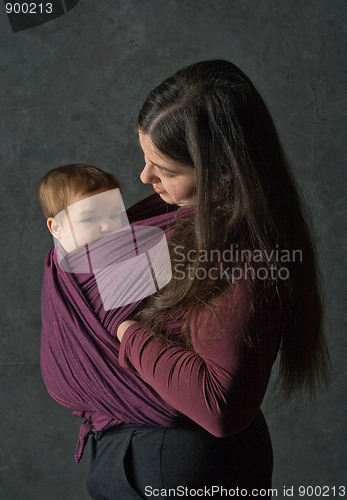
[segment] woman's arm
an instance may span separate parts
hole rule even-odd
[[[268,328],[271,320],[266,311],[261,311],[257,318],[259,344],[258,348],[250,348],[243,339],[242,333],[251,328],[255,328],[255,324],[250,324],[251,310],[251,296],[245,283],[240,282],[238,288],[230,287],[217,300],[216,309],[205,308],[191,323],[193,352],[174,346],[168,346],[143,328],[139,323],[131,321],[122,323],[119,328],[119,337],[123,335],[120,347],[119,358],[120,364],[136,371],[141,378],[154,388],[165,401],[200,425],[212,434],[220,437],[239,432],[249,424],[257,413],[266,390],[278,344],[278,335],[275,328]]]

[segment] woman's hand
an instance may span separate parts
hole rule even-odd
[[[121,322],[117,330],[117,337],[119,341],[120,343],[122,339],[125,331],[128,327],[138,322],[134,321],[135,320],[126,320],[122,322]]]

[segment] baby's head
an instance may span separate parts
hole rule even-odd
[[[66,251],[70,252],[117,230],[122,227],[121,219],[122,201],[117,179],[111,174],[93,166],[79,163],[55,168],[47,173],[40,182],[39,189],[39,198],[41,207],[46,218],[49,231],[60,243]]]

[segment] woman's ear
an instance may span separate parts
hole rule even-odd
[[[61,231],[61,227],[58,223],[55,218],[51,217],[50,216],[47,220],[47,225],[48,229],[53,236],[57,239],[61,239],[62,236]]]

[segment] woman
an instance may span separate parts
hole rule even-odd
[[[140,142],[145,158],[145,166],[141,174],[142,182],[152,184],[155,191],[168,204],[178,206],[178,216],[167,232],[173,275],[169,284],[143,304],[135,316],[122,322],[117,329],[120,364],[135,373],[155,390],[163,400],[188,418],[185,423],[163,429],[159,426],[126,427],[105,432],[100,441],[94,439],[89,491],[94,498],[109,498],[97,492],[102,475],[115,482],[114,498],[120,498],[117,488],[117,471],[109,464],[126,441],[124,469],[131,488],[122,498],[176,497],[178,487],[199,488],[208,496],[213,485],[215,499],[223,496],[222,488],[244,488],[251,497],[253,489],[271,488],[272,462],[271,440],[260,408],[277,353],[279,357],[279,384],[282,395],[287,399],[303,391],[311,393],[328,380],[329,357],[322,329],[322,305],[319,291],[314,248],[298,192],[287,165],[273,122],[262,99],[248,78],[233,64],[219,59],[197,63],[180,70],[154,89],[147,98],[140,112],[138,126]]]

